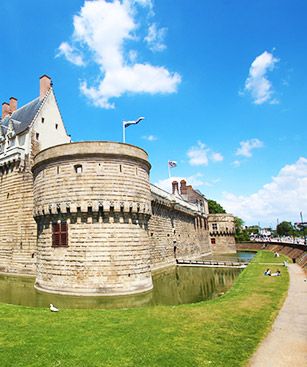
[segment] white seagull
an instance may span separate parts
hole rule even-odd
[[[53,312],[57,312],[60,310],[53,305],[54,304],[50,304],[50,311]]]

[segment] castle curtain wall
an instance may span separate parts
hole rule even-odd
[[[208,230],[205,217],[199,217],[190,212],[183,210],[186,208],[174,208],[171,202],[164,201],[163,205],[155,195],[156,200],[152,201],[152,214],[150,218],[148,228],[150,243],[151,264],[153,269],[162,267],[168,265],[174,264],[176,259],[184,258],[189,259],[198,258],[211,252],[208,236]]]
[[[33,218],[33,179],[28,163],[17,161],[1,167],[0,170],[0,271],[27,274],[35,274],[36,241],[36,224]]]

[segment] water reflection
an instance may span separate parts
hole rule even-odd
[[[231,261],[241,261],[248,262],[255,256],[256,252],[248,251],[238,251],[237,253],[229,254],[211,254],[206,256],[201,259],[204,260],[212,260]]]
[[[175,267],[169,269],[161,274],[157,274],[154,278],[154,286],[152,304],[156,305],[159,304],[169,305],[193,303],[214,298],[228,290],[232,285],[240,270],[238,269],[224,269],[195,267]]]
[[[240,270],[238,269],[220,269],[196,267],[172,267],[158,273],[153,276],[154,289],[149,292],[137,295],[116,297],[87,297],[67,296],[51,294],[40,292],[34,289],[34,278],[9,276],[3,275],[0,276],[0,302],[19,305],[35,307],[48,307],[51,302],[60,308],[125,308],[145,306],[164,305],[173,305],[198,302],[204,300],[211,299],[227,291],[232,285]]]

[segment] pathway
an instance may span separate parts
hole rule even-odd
[[[250,361],[249,367],[307,367],[307,285],[306,276],[302,268],[295,264],[289,264],[288,267],[290,278],[290,284],[287,298],[274,323],[271,332],[264,340]]]

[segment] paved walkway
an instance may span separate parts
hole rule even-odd
[[[288,268],[290,276],[290,284],[286,300],[275,321],[271,332],[264,340],[250,361],[249,366],[252,367],[307,367],[307,284],[306,277],[302,269],[296,264],[289,264]]]

